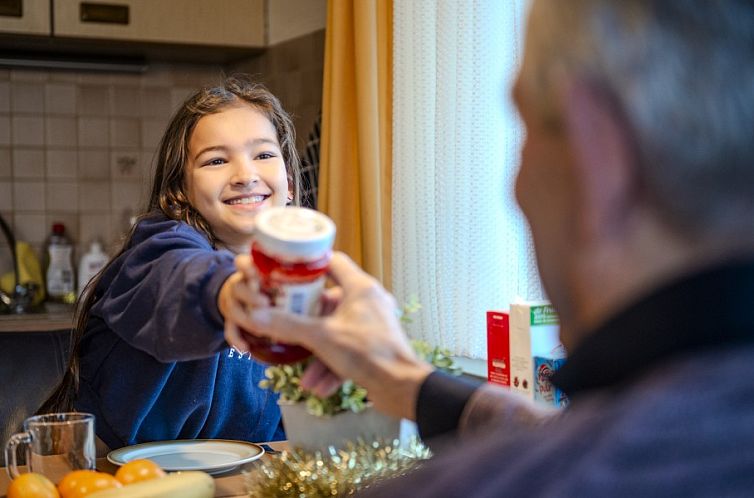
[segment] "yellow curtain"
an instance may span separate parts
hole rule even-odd
[[[333,218],[338,228],[336,248],[345,252],[386,286],[390,287],[391,237],[392,116],[392,0],[329,0],[328,4],[323,91],[323,105],[318,208]]]

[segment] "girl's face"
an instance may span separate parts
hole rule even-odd
[[[189,156],[186,171],[187,190],[190,203],[204,218],[225,247],[236,253],[248,252],[254,225],[254,218],[259,211],[270,206],[282,206],[287,203],[288,195],[287,174],[275,128],[267,117],[249,105],[240,104],[199,119],[189,140],[188,146]]]

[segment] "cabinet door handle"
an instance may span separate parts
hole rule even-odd
[[[0,16],[7,17],[23,17],[23,0],[0,0]]]
[[[124,5],[106,4],[86,2],[80,2],[80,21],[83,23],[101,23],[129,25],[129,5]]]

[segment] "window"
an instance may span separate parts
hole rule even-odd
[[[513,189],[524,132],[509,95],[520,60],[526,10],[526,0],[495,1],[479,0],[394,0],[393,187],[393,290],[400,303],[415,294],[423,307],[410,327],[410,335],[448,348],[456,354],[473,358],[486,358],[486,311],[505,309],[518,296],[529,299],[543,298],[526,224],[516,204]]]

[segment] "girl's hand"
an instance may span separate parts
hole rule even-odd
[[[255,308],[269,307],[269,299],[259,292],[259,282],[257,274],[248,255],[238,255],[235,260],[237,271],[230,276],[222,286],[218,295],[218,308],[225,320],[225,338],[227,343],[239,351],[244,352],[249,351],[249,345],[245,339],[242,329],[250,329],[249,311]]]

